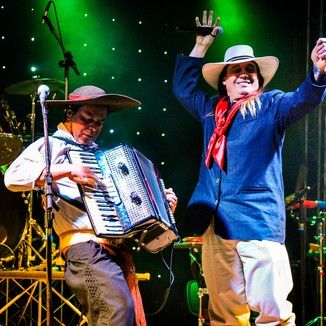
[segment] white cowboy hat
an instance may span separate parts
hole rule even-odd
[[[87,85],[88,86],[83,86],[76,89],[71,93],[69,95],[69,100],[48,100],[45,102],[49,105],[57,106],[78,105],[87,105],[104,106],[108,107],[108,112],[112,112],[127,108],[135,107],[140,106],[141,102],[137,100],[127,96],[119,94],[106,93],[104,90],[95,86]]]
[[[276,72],[279,64],[279,59],[273,56],[255,57],[253,51],[251,47],[247,45],[236,45],[229,48],[225,53],[224,62],[208,63],[203,66],[202,71],[203,76],[207,83],[215,89],[217,89],[218,85],[218,81],[221,73],[225,65],[241,63],[245,62],[254,61],[259,65],[260,73],[264,79],[263,87],[265,87],[270,81]]]

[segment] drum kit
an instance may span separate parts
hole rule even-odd
[[[18,119],[8,103],[5,94],[0,95],[0,201],[0,269],[29,268],[35,262],[43,262],[45,258],[43,258],[41,253],[45,247],[45,235],[41,226],[39,225],[34,217],[34,201],[33,190],[28,193],[14,193],[7,190],[4,184],[3,175],[12,162],[16,159],[25,147],[35,140],[35,114],[37,91],[40,85],[45,84],[49,86],[51,90],[51,95],[53,99],[58,91],[64,93],[65,83],[54,79],[44,78],[37,78],[16,83],[5,88],[5,93],[11,95],[29,96],[31,101],[31,109],[30,113],[26,115],[27,121],[22,123]],[[42,240],[36,246],[33,241]],[[31,127],[26,127],[27,123]]]

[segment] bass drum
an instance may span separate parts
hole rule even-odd
[[[10,191],[5,187],[4,183],[4,179],[2,175],[0,175],[0,261],[13,254],[20,244],[27,231],[27,219],[25,205],[22,196],[20,192],[15,193]]]

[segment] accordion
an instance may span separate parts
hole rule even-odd
[[[67,154],[70,163],[83,165],[88,167],[104,182],[97,189],[84,185],[79,185],[80,192],[96,236],[103,237],[129,237],[136,241],[139,249],[144,248],[150,252],[156,253],[179,239],[178,233],[173,215],[171,211],[164,192],[164,184],[152,162],[136,149],[127,145],[119,145],[111,149],[88,152],[70,149]]]

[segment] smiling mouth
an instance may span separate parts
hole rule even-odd
[[[235,83],[239,85],[243,85],[248,86],[246,85],[250,85],[253,83],[249,80],[245,80],[236,82]]]

